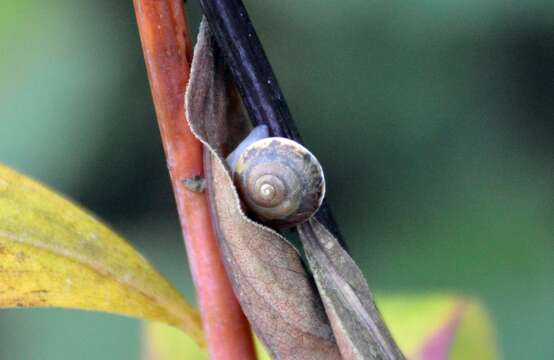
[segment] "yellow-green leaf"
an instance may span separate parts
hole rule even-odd
[[[459,360],[470,359],[479,360],[500,359],[499,351],[496,346],[495,336],[495,332],[485,308],[478,302],[472,300],[468,305],[461,321],[455,337],[452,344],[450,355],[452,360]]]
[[[162,323],[152,322],[145,322],[143,326],[143,342],[144,360],[208,360],[208,354],[179,330],[173,327],[168,326]],[[258,357],[258,360],[271,360],[270,356],[264,348],[263,344],[254,336],[255,346]]]
[[[445,294],[409,295],[411,294],[378,296],[377,301],[386,322],[403,352],[409,359],[420,360],[428,360],[434,357],[421,357],[421,349],[425,347],[433,336],[452,320],[453,315],[460,314],[453,337],[448,350],[448,359],[453,360],[494,360],[499,358],[493,327],[485,309],[479,302],[474,299]],[[145,323],[144,342],[146,353],[145,360],[207,360],[208,356],[178,330],[161,324],[151,323]],[[255,341],[259,360],[271,360],[260,342]]]
[[[143,342],[144,360],[208,360],[208,354],[189,338],[182,333],[179,329],[156,322],[145,322],[143,326]]]
[[[174,287],[144,258],[131,246],[111,230],[71,202],[57,195],[36,182],[0,164],[0,307],[59,307],[103,311],[161,321],[180,328],[197,342],[202,345],[202,336],[199,316]]]
[[[377,302],[385,320],[391,331],[405,355],[414,360],[427,360],[439,358],[425,353],[431,341],[436,340],[438,334],[445,331],[445,328],[451,327],[452,335],[445,344],[447,346],[446,353],[449,360],[464,360],[468,359],[481,360],[494,360],[499,358],[494,330],[485,308],[475,299],[446,294],[433,294],[419,295],[413,294],[411,295],[390,295],[377,297]]]
[[[390,329],[393,336],[397,341],[402,350],[407,356],[415,354],[421,347],[425,340],[431,336],[434,330],[438,329],[446,321],[457,302],[457,298],[451,296],[439,294],[433,295],[417,295],[407,294],[405,295],[391,295],[377,296],[377,303],[387,325]]]

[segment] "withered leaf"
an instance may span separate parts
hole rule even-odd
[[[275,359],[341,359],[340,354],[318,293],[303,266],[299,255],[295,248],[276,232],[248,219],[241,209],[240,201],[229,171],[222,159],[243,136],[247,126],[231,84],[227,79],[221,58],[215,53],[207,22],[202,20],[193,59],[191,75],[186,95],[187,118],[194,133],[205,145],[205,168],[207,184],[215,227],[227,272],[244,311],[255,331]]]
[[[343,358],[348,360],[377,359],[395,360],[404,358],[387,329],[378,310],[375,305],[370,291],[362,273],[353,260],[335,238],[317,219],[313,218],[297,227],[307,258],[332,327]]]

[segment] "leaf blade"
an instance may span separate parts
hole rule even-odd
[[[495,360],[500,358],[493,322],[491,320],[486,307],[476,298],[445,292],[446,293],[404,294],[387,294],[377,296],[379,306],[385,319],[403,352],[409,355],[408,359],[421,360],[437,359],[436,353],[430,355],[425,351],[446,329],[450,328],[448,338],[439,345],[443,347],[442,354],[437,358],[446,358],[454,360],[470,359]]]
[[[194,360],[208,360],[208,354],[200,348],[180,331],[175,328],[162,323],[154,322],[144,322],[142,329],[142,340],[143,358],[146,360],[179,360],[183,359]]]
[[[385,324],[380,313],[375,304],[372,295],[361,271],[350,256],[342,247],[337,238],[330,233],[317,219],[312,218],[296,227],[303,245],[310,268],[312,272],[341,353],[342,357],[349,360],[374,359],[405,359]]]
[[[74,204],[34,181],[0,164],[0,307],[59,307],[108,312],[162,321],[181,328],[198,342],[203,343],[199,316],[196,312],[164,277],[153,268],[151,264],[117,234]]]
[[[201,25],[192,63],[191,76],[185,97],[188,121],[192,131],[205,146],[204,168],[211,209],[214,220],[214,227],[219,243],[224,263],[235,293],[254,330],[274,359],[341,359],[338,349],[318,294],[302,264],[298,251],[284,238],[274,231],[248,219],[241,209],[240,200],[231,176],[222,158],[244,134],[247,126],[232,88],[226,80],[225,71],[221,59],[214,50],[207,24],[204,19]]]

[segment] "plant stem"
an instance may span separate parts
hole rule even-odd
[[[245,7],[241,0],[200,0],[201,4],[209,23],[210,29],[215,37],[243,100],[244,105],[254,125],[264,124],[268,126],[272,136],[286,137],[301,143],[301,139],[287,104],[262,45],[250,20]],[[329,206],[325,201],[315,217],[338,239],[342,246],[346,249],[346,245],[336,223]]]
[[[178,210],[192,275],[196,290],[208,349],[211,359],[222,360],[256,359],[249,325],[236,299],[223,266],[212,226],[207,195],[203,192],[194,191],[184,186],[183,182],[203,175],[203,147],[191,132],[185,118],[184,95],[189,76],[192,53],[192,43],[186,21],[183,0],[134,0],[135,11],[156,113]]]

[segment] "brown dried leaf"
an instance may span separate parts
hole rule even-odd
[[[206,178],[215,226],[225,265],[238,298],[255,331],[275,359],[340,359],[340,355],[321,301],[310,277],[306,272],[296,249],[276,232],[250,220],[242,212],[239,198],[231,177],[222,157],[228,153],[244,135],[246,119],[242,116],[230,83],[225,76],[225,71],[220,58],[214,51],[207,24],[203,19],[193,59],[191,76],[186,96],[187,117],[194,133],[204,144],[206,149],[205,162]]]
[[[375,305],[370,291],[362,273],[353,260],[335,238],[317,219],[313,218],[297,227],[311,269],[328,316],[343,359],[351,360],[372,359],[380,359],[395,360],[404,358],[387,329],[378,310]]]

